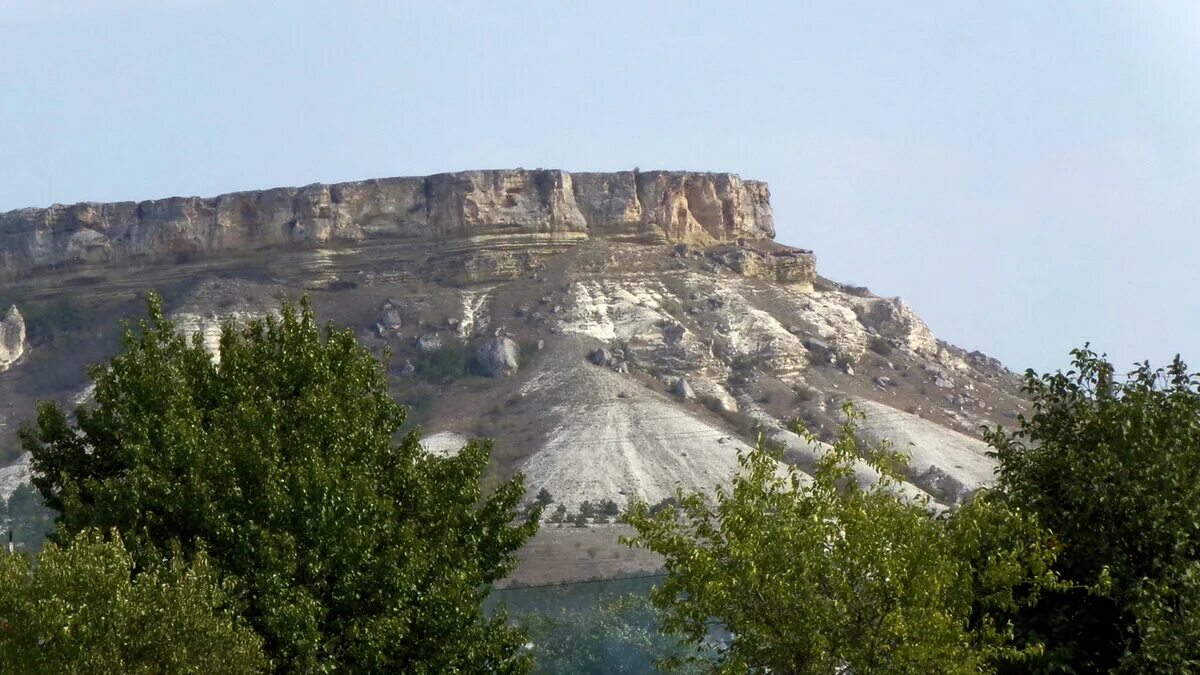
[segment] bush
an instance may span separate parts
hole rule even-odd
[[[894,348],[886,338],[876,335],[871,337],[868,345],[870,350],[879,355],[886,357],[893,354]]]

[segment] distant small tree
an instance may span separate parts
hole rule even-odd
[[[588,525],[588,517],[581,511],[577,513],[573,519],[573,523],[575,527],[584,527]]]
[[[0,556],[0,670],[6,673],[266,673],[269,664],[263,653],[261,638],[233,614],[230,601],[207,557],[201,553],[188,565],[177,557],[134,575],[134,560],[118,536],[107,540],[96,531],[84,531],[67,540],[62,547],[49,542],[39,555],[36,567],[22,554]]]
[[[620,508],[614,500],[610,499],[604,499],[599,503],[598,508],[601,514],[611,517],[614,517],[620,514]]]
[[[579,514],[586,518],[592,518],[595,514],[595,506],[589,501],[583,501],[579,506]]]
[[[568,512],[566,506],[560,503],[552,514],[548,520],[552,523],[563,523],[567,518],[567,514]]]
[[[547,488],[543,487],[538,492],[535,499],[536,503],[544,507],[554,502],[553,496]]]

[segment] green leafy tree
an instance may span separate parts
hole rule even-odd
[[[1054,569],[1072,586],[1051,594],[1016,618],[1026,640],[1044,642],[1048,652],[1034,667],[1039,670],[1077,672],[1194,672],[1200,669],[1200,642],[1197,638],[1200,604],[1196,573],[1200,557],[1200,379],[1178,358],[1161,370],[1142,364],[1124,377],[1115,377],[1113,365],[1086,348],[1073,351],[1073,367],[1067,372],[1042,375],[1027,371],[1023,389],[1034,405],[1031,416],[1020,416],[1016,430],[991,429],[986,435],[999,462],[999,485],[1013,506],[1033,514],[1061,540],[1063,548]]]
[[[971,673],[1028,656],[1010,645],[1011,629],[995,618],[1000,610],[1022,605],[1037,595],[1026,590],[1054,581],[1048,570],[1054,549],[1036,524],[1008,511],[1001,500],[985,497],[949,517],[934,516],[927,502],[906,500],[896,492],[898,457],[885,451],[860,452],[853,438],[855,411],[847,409],[850,418],[832,449],[818,462],[811,480],[792,467],[784,468],[761,446],[740,456],[741,469],[730,489],[718,488],[715,495],[677,493],[675,503],[653,512],[647,503],[634,503],[624,517],[638,532],[625,542],[664,555],[667,577],[650,595],[655,605],[664,611],[663,629],[698,647],[714,640],[714,631],[725,636],[718,650],[718,672],[843,673]],[[853,462],[862,453],[883,477],[865,489],[853,478]]]
[[[31,452],[37,486],[68,533],[91,527],[118,528],[138,561],[154,561],[177,546],[186,556],[204,548],[219,571],[238,585],[246,616],[281,669],[298,671],[511,672],[527,669],[522,636],[500,612],[485,618],[480,605],[492,583],[515,565],[514,552],[537,530],[536,513],[522,523],[515,519],[524,488],[520,476],[503,483],[489,495],[481,494],[480,480],[489,460],[490,443],[474,440],[453,458],[425,454],[415,431],[397,438],[406,411],[389,396],[385,368],[345,330],[317,327],[308,300],[240,329],[225,325],[216,362],[198,339],[182,338],[152,295],[149,318],[125,330],[122,350],[108,366],[94,368],[95,405],[77,410],[74,423],[55,404],[40,405],[36,427],[23,430],[24,446]]]
[[[190,565],[177,558],[134,575],[134,560],[118,536],[107,540],[96,530],[76,534],[62,548],[50,542],[41,552],[35,567],[24,554],[0,556],[0,671],[6,673],[265,673],[268,667],[260,637],[231,612],[230,601],[207,557],[199,553]]]

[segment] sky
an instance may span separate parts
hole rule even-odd
[[[1160,364],[1178,352],[1200,363],[1200,4],[1182,0],[835,2],[470,2],[171,0],[1,0],[0,5],[0,210],[81,201],[131,200],[481,168],[544,167],[570,170],[671,169],[733,172],[770,183],[779,242],[815,250],[821,275],[905,299],[943,340],[998,357],[1013,370],[1066,368],[1069,350],[1088,342],[1123,367],[1145,359]]]

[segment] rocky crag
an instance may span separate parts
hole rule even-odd
[[[777,243],[767,185],[726,174],[633,171],[607,174],[512,170],[470,172],[236,193],[224,196],[26,209],[0,214],[0,306],[16,305],[0,325],[0,448],[13,458],[12,431],[40,398],[87,404],[85,366],[109,358],[119,345],[116,318],[141,315],[145,291],[158,290],[182,329],[216,347],[221,321],[245,322],[273,310],[280,296],[310,295],[318,314],[354,328],[364,345],[394,354],[388,368],[396,394],[424,430],[429,451],[450,453],[471,435],[497,438],[493,473],[524,472],[531,495],[544,488],[572,511],[583,501],[662,500],[678,487],[703,490],[728,479],[760,433],[785,450],[785,460],[808,469],[826,449],[848,400],[867,416],[859,430],[865,441],[889,441],[911,454],[902,490],[950,507],[993,476],[979,426],[1005,423],[1023,407],[1014,376],[991,358],[939,341],[907,303],[819,277],[812,252]],[[611,533],[594,545],[618,553],[575,559],[580,542],[559,546],[549,534],[529,550],[524,582],[629,572]],[[0,492],[28,476],[20,465],[0,469]],[[797,421],[817,434],[814,441],[792,432]],[[537,565],[557,559],[555,571]],[[873,478],[864,464],[858,478]]]
[[[442,174],[426,177],[396,178],[226,194],[214,198],[182,197],[139,202],[91,203],[23,209],[0,214],[0,272],[9,277],[67,265],[157,262],[258,251],[274,247],[316,248],[375,240],[407,240],[496,249],[514,246],[569,243],[599,237],[651,242],[700,244],[774,238],[774,226],[767,185],[732,175],[672,172],[571,173],[553,170],[497,170]]]

